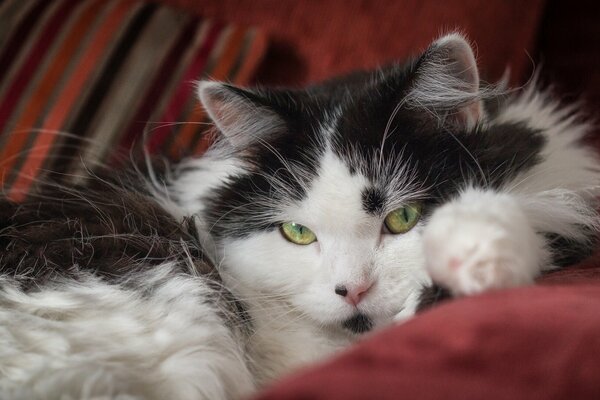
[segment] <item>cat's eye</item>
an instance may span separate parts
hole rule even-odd
[[[284,237],[289,241],[296,244],[301,245],[307,245],[312,243],[317,240],[316,235],[308,228],[300,224],[292,222],[286,222],[281,225],[281,232]]]
[[[421,214],[421,205],[417,203],[413,203],[397,209],[389,213],[384,220],[385,226],[390,233],[395,234],[399,234],[407,232],[415,226],[419,219]]]

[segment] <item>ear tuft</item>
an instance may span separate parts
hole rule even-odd
[[[417,62],[414,83],[406,99],[409,105],[426,108],[434,113],[443,125],[448,123],[468,128],[473,127],[483,116],[479,75],[474,52],[465,38],[458,33],[451,33],[433,42]]]
[[[228,101],[228,90],[224,84],[213,81],[200,81],[197,85],[197,91],[199,99],[211,119],[217,124],[225,117],[224,112],[227,109],[226,104]]]
[[[479,90],[479,75],[475,56],[471,46],[463,36],[457,33],[451,33],[439,39],[432,44],[432,50],[437,53],[435,56],[438,62],[443,65],[445,72],[460,80],[460,88],[468,92],[475,93]]]

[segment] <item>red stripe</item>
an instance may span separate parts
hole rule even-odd
[[[48,106],[48,102],[53,92],[57,91],[56,95],[61,92],[60,88],[57,84],[67,68],[73,61],[82,39],[93,26],[93,22],[97,20],[101,10],[105,5],[105,0],[94,0],[83,3],[86,7],[77,18],[63,37],[59,47],[51,57],[51,61],[42,78],[38,80],[35,90],[30,93],[22,114],[15,124],[13,129],[14,135],[21,131],[25,132],[35,127],[44,108]],[[28,146],[29,152],[21,158],[25,158],[20,170],[16,166],[13,172],[14,180],[9,197],[16,201],[21,201],[12,195],[37,175],[38,169],[48,153],[53,148],[48,144],[57,135],[53,133],[43,132],[37,135],[34,131],[29,134],[35,139]],[[10,180],[4,180],[5,187],[10,185]],[[9,167],[10,163],[6,162],[5,167]]]
[[[79,97],[85,84],[92,80],[91,76],[101,61],[105,51],[110,48],[110,44],[119,31],[120,27],[126,19],[135,3],[118,1],[109,14],[101,20],[88,43],[84,53],[80,57],[74,70],[65,86],[61,90],[43,122],[41,129],[51,131],[37,136],[31,147],[31,151],[28,156],[29,166],[34,172],[39,170],[46,157],[36,157],[37,152],[42,151],[52,152],[61,147],[54,144],[59,136],[51,132],[55,131],[60,130],[69,116],[72,109]],[[19,201],[23,199],[32,183],[30,176],[20,175],[19,180],[14,183],[10,195],[12,200]]]
[[[183,29],[164,59],[164,62],[144,96],[144,101],[140,106],[124,132],[125,136],[121,142],[123,148],[129,149],[135,139],[139,137],[145,126],[147,121],[165,89],[169,79],[181,58],[181,56],[193,38],[198,27],[199,18],[193,18]]]
[[[18,59],[18,55],[25,46],[22,44],[26,43],[27,39],[33,28],[37,24],[38,20],[43,13],[45,9],[52,2],[41,0],[43,1],[38,1],[36,5],[32,7],[13,32],[12,36],[7,43],[8,43],[0,56],[0,79],[4,78],[11,65],[14,60]]]
[[[38,40],[32,48],[22,68],[9,88],[2,103],[0,103],[0,131],[1,131],[18,103],[22,93],[30,82],[35,74],[39,69],[41,62],[50,48],[61,28],[64,27],[66,21],[76,8],[77,1],[69,0],[65,0],[49,21],[40,35]]]
[[[220,33],[224,26],[219,23],[215,23],[211,28],[203,44],[196,54],[193,62],[188,69],[182,79],[178,89],[173,96],[171,102],[162,116],[159,122],[175,121],[182,111],[191,94],[193,86],[191,82],[199,77],[206,63]],[[148,143],[147,149],[152,153],[157,151],[171,133],[171,130],[167,127],[163,127],[154,132]]]
[[[198,123],[202,123],[204,119],[204,110],[194,98],[194,106],[192,110],[184,119],[190,123],[182,125],[181,129],[169,146],[169,155],[174,159],[178,159],[192,152],[194,140],[203,129],[199,129]],[[211,71],[207,71],[213,79],[220,81],[232,76],[231,70],[239,56],[241,55],[240,50],[243,45],[246,35],[245,31],[236,26],[227,37],[222,50],[220,51],[218,63],[215,64]]]

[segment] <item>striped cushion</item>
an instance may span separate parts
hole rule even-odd
[[[209,20],[154,3],[130,0],[0,0],[0,182],[5,193],[15,200],[20,200],[30,191],[34,182],[43,172],[51,169],[56,176],[75,176],[82,168],[79,158],[88,166],[114,161],[117,149],[130,147],[146,131],[145,143],[150,150],[174,157],[203,150],[206,144],[201,135],[206,118],[195,100],[193,81],[206,76],[239,84],[248,83],[265,49],[265,36],[259,31]],[[195,123],[173,124],[188,120]]]

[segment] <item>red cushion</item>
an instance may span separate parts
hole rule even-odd
[[[261,394],[255,399],[316,399],[340,400],[363,399],[546,399],[600,399],[600,275],[597,269],[582,269],[579,276],[586,280],[587,284],[537,286],[493,293],[453,301],[433,309],[403,324],[374,335],[335,359],[287,378]]]
[[[283,1],[279,0],[161,0],[203,14],[239,23],[261,27],[269,34],[270,49],[258,77],[259,83],[299,83],[310,82],[358,68],[376,67],[382,63],[401,59],[422,49],[433,39],[449,29],[461,29],[477,44],[478,57],[487,76],[493,79],[500,77],[506,66],[510,64],[513,77],[525,78],[532,64],[527,52],[532,53],[545,0],[530,0],[525,3],[521,0],[467,0],[443,2],[412,0]]]
[[[131,144],[145,141],[148,150],[176,157],[182,154],[201,153],[206,147],[206,116],[199,106],[192,81],[206,76],[242,85],[250,82],[266,47],[266,37],[262,31],[197,16],[178,9],[140,0],[92,1],[6,0],[0,3],[0,128],[0,184],[3,194],[16,201],[22,200],[49,169],[54,178],[64,181],[78,181],[77,177],[100,162],[112,165],[120,158],[119,147],[128,155]]]

